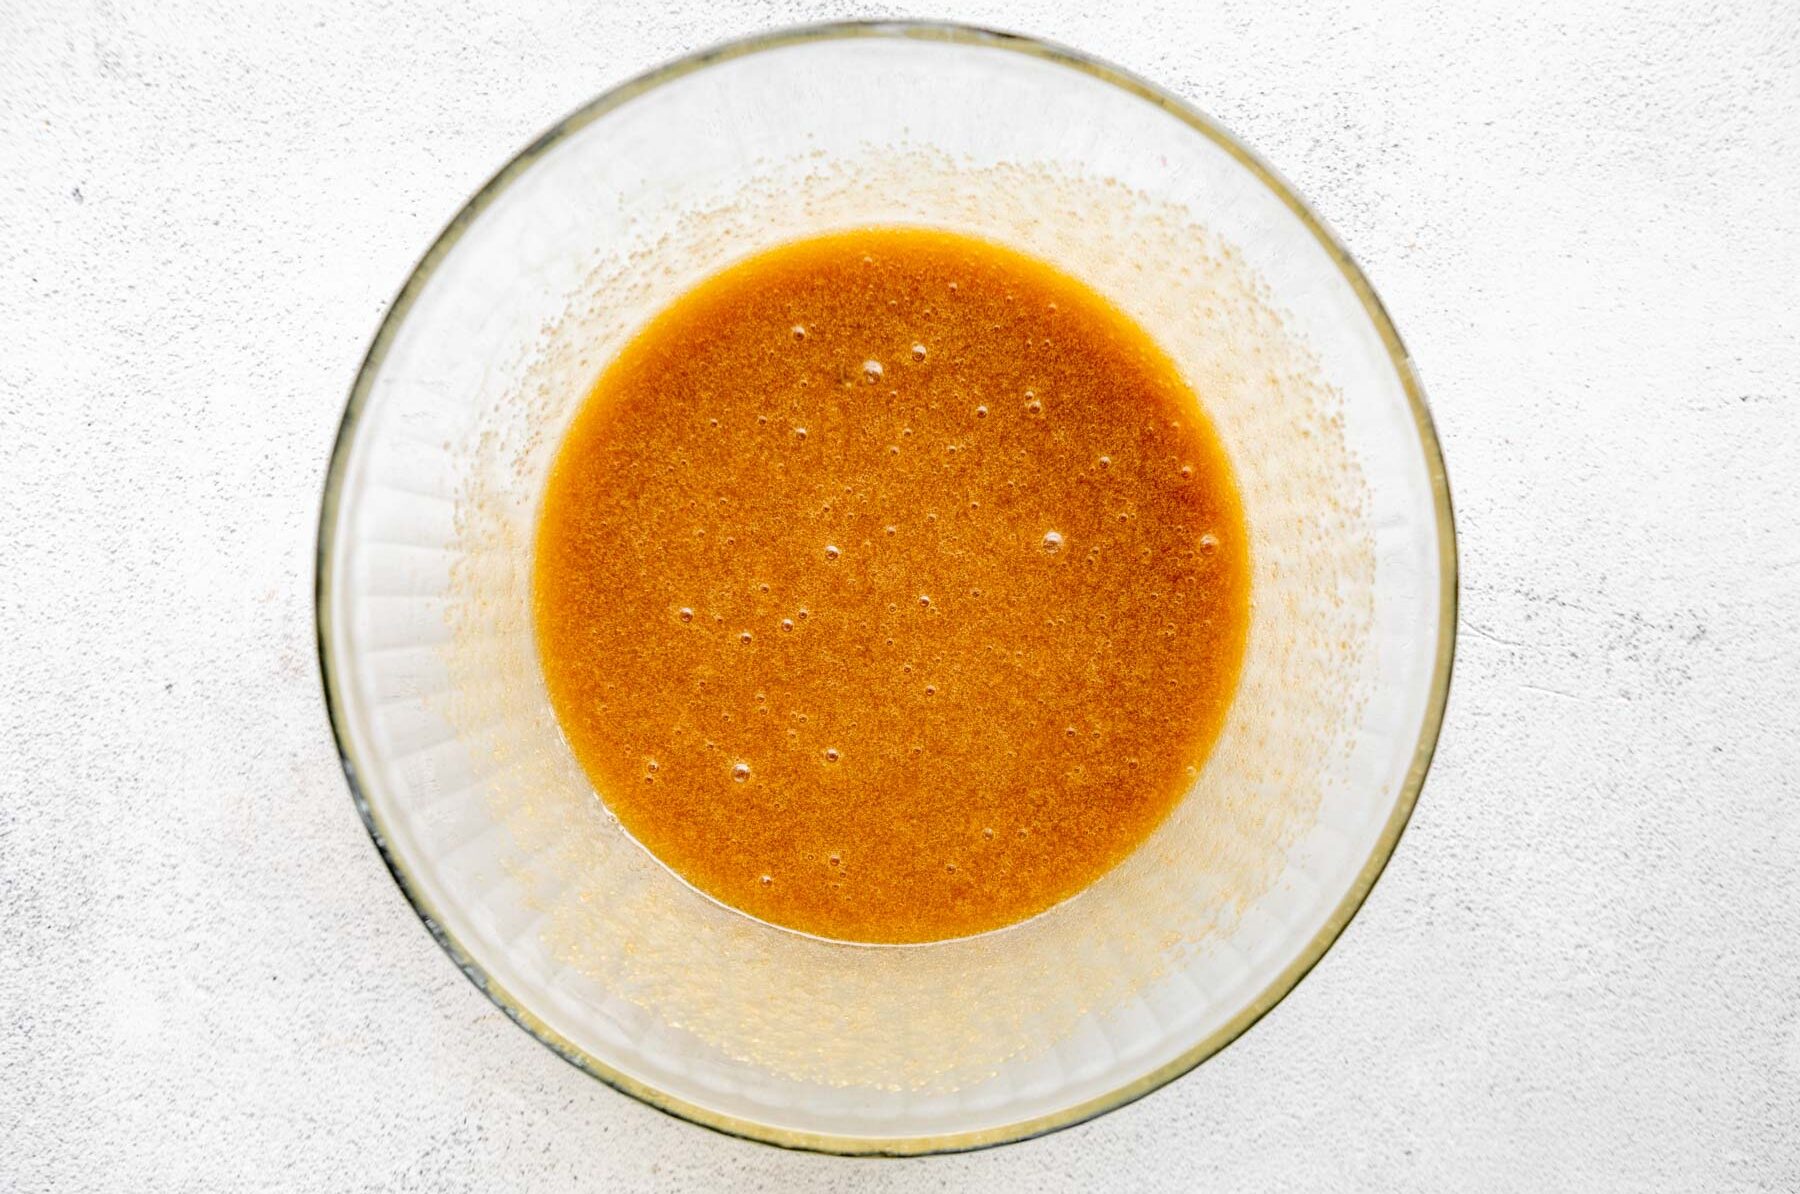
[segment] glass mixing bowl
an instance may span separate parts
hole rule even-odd
[[[1147,83],[1069,51],[1021,38],[950,26],[857,24],[780,32],[692,56],[624,85],[569,116],[502,169],[462,210],[405,282],[356,379],[329,471],[319,537],[317,622],[327,702],[357,809],[407,897],[458,966],[515,1021],[581,1069],[692,1122],[772,1143],[840,1152],[917,1153],[1012,1141],[1080,1121],[1155,1089],[1224,1046],[1282,998],[1343,930],[1392,852],[1423,782],[1446,698],[1454,638],[1455,542],[1443,465],[1415,374],[1368,281],[1282,180],[1202,115]],[[1019,926],[956,941],[890,948],[823,941],[759,923],[692,890],[625,835],[573,761],[551,715],[535,658],[528,604],[531,532],[546,470],[563,427],[612,353],[658,309],[706,274],[773,244],[830,229],[893,224],[940,226],[1015,246],[1081,277],[1139,320],[1183,370],[1233,455],[1252,537],[1253,613],[1242,682],[1220,742],[1186,798],[1140,850],[1080,895]]]

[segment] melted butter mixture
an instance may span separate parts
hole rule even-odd
[[[765,921],[830,938],[898,944],[962,936],[1018,922],[1084,889],[1141,843],[1189,789],[1221,728],[1236,684],[1248,624],[1248,540],[1227,457],[1196,399],[1146,333],[1087,287],[1047,265],[992,244],[934,230],[868,229],[789,244],[725,270],[677,300],[627,346],[578,413],[551,470],[536,543],[533,602],[540,657],[555,713],[598,793],[633,836],[696,888]]]

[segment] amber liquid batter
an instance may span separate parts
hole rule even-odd
[[[644,846],[699,889],[762,920],[821,936],[871,942],[917,942],[972,934],[1025,919],[1084,889],[1141,843],[1189,789],[1219,732],[1234,691],[1247,633],[1249,570],[1244,522],[1226,455],[1193,394],[1145,333],[1084,285],[1044,264],[986,242],[930,230],[869,229],[790,244],[726,270],[680,298],[627,346],[578,413],[550,473],[536,546],[533,611],[547,690],[570,745],[609,808]]]

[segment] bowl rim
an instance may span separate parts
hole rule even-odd
[[[1135,74],[1071,48],[1024,35],[957,23],[932,21],[850,21],[781,28],[704,48],[656,67],[594,97],[555,123],[511,159],[466,202],[420,258],[383,317],[351,387],[328,465],[317,530],[314,595],[318,658],[326,710],[353,804],[387,869],[425,927],[470,981],[509,1018],[571,1065],[653,1108],[727,1135],[785,1148],[840,1155],[908,1156],[975,1150],[1030,1139],[1081,1123],[1131,1103],[1184,1075],[1237,1039],[1290,993],[1341,936],[1386,867],[1411,817],[1435,751],[1448,699],[1457,635],[1458,553],[1450,491],[1441,448],[1414,364],[1373,286],[1336,236],[1281,177],[1225,129],[1190,104]],[[1431,486],[1440,564],[1438,639],[1430,687],[1412,759],[1392,809],[1366,861],[1325,922],[1294,959],[1228,1021],[1170,1061],[1112,1090],[1055,1112],[994,1127],[914,1137],[867,1137],[780,1128],[698,1106],[609,1066],[553,1030],[492,978],[447,928],[393,848],[378,814],[367,797],[350,741],[340,673],[332,657],[330,607],[336,526],[349,450],[387,351],[421,291],[473,221],[523,172],[572,133],[652,90],[718,63],[790,46],[853,39],[935,41],[1018,53],[1076,70],[1157,106],[1231,155],[1291,210],[1337,266],[1377,330],[1409,403]]]

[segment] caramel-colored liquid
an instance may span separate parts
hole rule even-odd
[[[967,935],[1020,921],[1082,890],[1138,846],[1188,790],[1219,732],[1234,691],[1247,631],[1249,570],[1244,522],[1226,455],[1194,396],[1146,334],[1084,285],[1044,264],[992,244],[932,230],[870,229],[789,244],[728,269],[687,293],[627,345],[576,417],[551,471],[536,546],[533,612],[548,691],[569,743],[607,805],[647,849],[701,890],[760,919],[829,938],[911,943]]]

